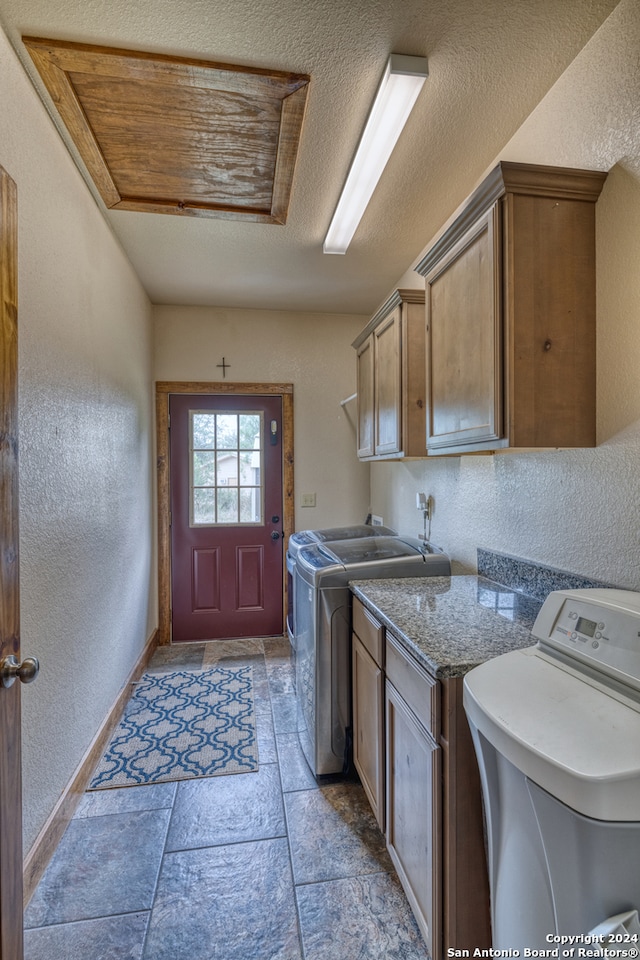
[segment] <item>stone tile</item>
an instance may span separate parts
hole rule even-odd
[[[178,643],[157,647],[154,653],[151,662],[146,668],[146,672],[153,673],[178,670],[201,669],[206,647],[205,643]]]
[[[293,694],[283,696],[271,696],[271,702],[274,720],[274,726],[277,734],[292,733],[297,731],[297,707],[296,698]]]
[[[272,707],[268,680],[266,674],[261,678],[254,676],[253,681],[253,689],[254,711],[256,715],[268,714],[270,717],[272,713]]]
[[[295,695],[295,673],[294,668],[291,662],[281,662],[266,661],[266,666],[270,692],[272,696],[276,696]]]
[[[270,709],[269,712],[260,713],[256,713],[256,724],[259,759],[259,764],[278,763],[278,754],[276,748],[276,741],[272,715]]]
[[[25,931],[25,943],[24,960],[141,960],[149,914],[145,912],[54,925]]]
[[[27,928],[147,910],[151,907],[170,816],[169,809],[73,819],[56,851],[25,912],[25,924]]]
[[[208,641],[205,646],[203,663],[207,668],[225,659],[243,659],[249,657],[264,657],[263,641],[259,639],[244,639]]]
[[[161,872],[144,955],[145,960],[297,960],[301,957],[292,880],[286,839],[276,839],[167,854]]]
[[[294,876],[296,884],[343,878],[393,870],[383,836],[376,823],[363,790],[359,784],[345,783],[321,787],[317,790],[306,790],[284,794],[285,805]]]
[[[305,960],[336,960],[340,958],[357,958],[361,960],[429,960],[429,955],[405,896],[396,877],[385,872],[371,875],[305,885],[296,888]]]
[[[179,782],[167,843],[167,850],[173,851],[285,836],[285,826],[282,796],[277,764],[262,764],[257,772]]]
[[[318,784],[310,769],[300,745],[297,733],[279,734],[276,739],[282,786],[283,792],[288,792],[318,788]]]
[[[292,653],[291,646],[288,636],[265,638],[263,642],[265,656],[267,659],[272,658],[290,658]]]
[[[145,785],[123,788],[106,789],[86,792],[83,796],[73,818],[80,818],[156,809],[170,808],[173,803],[177,787],[177,782]]]

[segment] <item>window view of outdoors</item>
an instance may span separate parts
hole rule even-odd
[[[190,411],[191,464],[191,526],[231,524],[263,524],[262,469],[262,414],[217,413]]]

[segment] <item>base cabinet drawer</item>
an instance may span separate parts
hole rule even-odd
[[[406,653],[397,641],[387,632],[386,641],[386,676],[391,682],[423,726],[437,739],[440,731],[440,684],[426,670]]]

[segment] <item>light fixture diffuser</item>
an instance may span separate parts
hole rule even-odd
[[[348,247],[428,74],[427,58],[392,54],[389,58],[371,110],[323,245],[323,252],[327,254],[344,254]]]

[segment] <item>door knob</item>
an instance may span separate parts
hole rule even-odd
[[[277,531],[272,531],[271,535],[271,539],[275,541],[279,539],[281,534]]]
[[[38,675],[39,669],[39,662],[37,658],[33,657],[26,658],[21,664],[13,654],[0,660],[0,683],[3,687],[7,688],[13,685],[14,681],[18,679],[24,684],[33,682]]]

